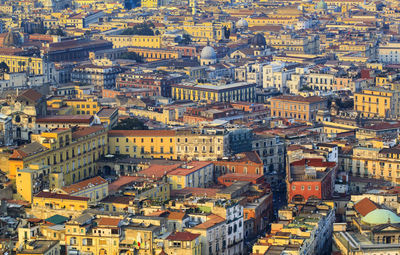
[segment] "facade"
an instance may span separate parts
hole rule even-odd
[[[176,135],[175,131],[147,130],[111,130],[108,132],[109,142],[109,154],[117,154],[128,155],[133,158],[155,158],[176,159]]]
[[[50,132],[45,132],[38,135],[33,135],[32,139],[32,143],[19,147],[14,150],[8,161],[10,170],[9,177],[14,180],[18,169],[22,169],[34,163],[50,166],[50,189],[58,188],[75,183],[89,177],[97,176],[98,170],[95,166],[95,161],[106,154],[108,150],[108,142],[106,129],[97,126],[77,129],[57,129]]]
[[[134,35],[106,35],[108,36],[103,36],[103,38],[102,39],[113,42],[113,48],[130,47],[134,47],[155,48],[161,48],[161,36],[154,36]]]
[[[209,186],[213,183],[214,177],[214,164],[210,162],[195,162],[193,161],[189,163],[171,171],[167,175],[169,182],[173,189],[181,189],[187,187],[204,188]]]
[[[259,134],[254,134],[252,142],[252,148],[258,155],[262,161],[264,166],[264,171],[271,173],[276,172],[281,174],[284,173],[285,149],[284,144],[278,136],[267,135]]]
[[[44,166],[36,164],[32,164],[27,167],[23,169],[18,169],[16,177],[16,185],[17,193],[22,199],[31,203],[33,200],[33,196],[41,191],[49,188],[49,182],[48,178],[44,178],[50,173],[50,169],[48,166]]]
[[[16,95],[15,97],[11,97],[8,101],[8,105],[1,108],[1,113],[12,117],[12,136],[15,140],[20,142],[25,141],[31,141],[31,136],[35,131],[35,124],[36,118],[44,117],[46,114],[46,102],[44,96],[40,93],[32,89],[28,89],[21,93]]]
[[[100,201],[104,198],[108,196],[108,182],[100,176],[95,176],[97,177],[90,178],[68,186],[63,187],[60,189],[56,189],[56,192],[60,194],[66,194],[72,196],[76,196],[85,197],[89,198],[89,204],[95,204]]]
[[[372,87],[361,90],[363,91],[354,94],[354,110],[360,112],[362,116],[369,117],[378,117],[380,118],[395,117],[399,116],[400,110],[398,102],[400,97],[400,92],[389,90],[379,87]]]
[[[298,96],[283,95],[271,98],[271,116],[276,117],[287,118],[291,118],[306,121],[315,121],[318,110],[326,109],[327,105],[327,99],[321,97],[315,96],[306,97]]]
[[[388,44],[381,45],[379,46],[378,51],[378,59],[380,63],[391,64],[400,64],[400,43],[386,43]]]
[[[205,85],[199,84],[182,84],[172,85],[172,98],[176,100],[206,101],[217,102],[223,102],[242,101],[255,102],[255,88],[256,84],[250,84],[246,82],[238,82],[240,83],[235,83],[223,85],[215,85],[209,84]]]
[[[71,114],[75,115],[95,115],[100,109],[100,104],[95,100],[89,98],[87,99],[72,99],[64,100],[63,103],[67,106],[71,107],[73,109],[72,110]]]
[[[307,201],[310,199],[331,199],[333,192],[333,186],[336,175],[336,162],[325,162],[321,159],[301,159],[303,160],[293,162],[288,166],[287,183],[288,201],[299,202]]]

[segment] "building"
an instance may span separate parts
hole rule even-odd
[[[259,239],[252,248],[253,254],[279,254],[284,253],[307,254],[330,254],[332,245],[333,224],[335,221],[335,212],[333,203],[316,201],[318,202],[309,203],[299,206],[290,204],[285,208],[278,211],[279,223],[271,225],[271,233]]]
[[[59,241],[51,240],[35,240],[28,243],[24,246],[22,250],[19,250],[15,253],[18,255],[46,255],[61,254],[61,250]]]
[[[67,255],[79,252],[90,252],[93,254],[119,254],[119,244],[122,236],[122,232],[120,226],[121,218],[103,217],[95,218],[89,214],[83,214],[68,222],[65,226],[65,238]]]
[[[68,186],[63,187],[59,189],[55,189],[57,194],[64,194],[72,196],[86,197],[89,198],[89,204],[95,204],[100,201],[104,198],[108,196],[108,182],[100,176],[95,176],[97,177],[90,178]]]
[[[108,130],[109,144],[109,154],[117,154],[128,155],[133,158],[155,158],[176,159],[176,132],[172,130]]]
[[[208,187],[213,183],[214,177],[214,164],[211,162],[206,162],[193,161],[176,169],[175,169],[167,173],[168,180],[173,189],[181,189],[187,187],[203,188]]]
[[[86,99],[68,99],[63,101],[62,104],[64,104],[72,108],[72,110],[71,114],[76,115],[94,115],[99,112],[100,108],[100,105],[98,101],[90,98]]]
[[[380,63],[391,64],[400,64],[400,43],[396,43],[393,42],[380,45],[378,49],[378,59]]]
[[[32,164],[27,167],[22,169],[17,170],[16,180],[16,184],[17,194],[24,200],[32,203],[34,195],[39,193],[41,191],[49,188],[49,182],[47,177],[47,181],[45,177],[50,173],[50,167],[37,164]]]
[[[271,117],[291,118],[310,122],[315,121],[317,114],[318,110],[322,110],[327,108],[327,99],[317,96],[313,96],[307,97],[287,95],[280,96],[274,97],[270,99],[271,105]]]
[[[284,171],[285,150],[284,143],[279,136],[269,135],[267,134],[257,133],[253,135],[252,144],[252,150],[256,152],[260,158],[263,163],[264,167],[264,173],[272,173],[277,172],[278,174],[282,174],[286,171]]]
[[[174,232],[169,235],[169,236],[165,238],[164,243],[164,249],[163,247],[164,252],[168,254],[185,255],[189,254],[191,255],[202,254],[201,251],[200,234],[196,234],[188,232]]]
[[[161,48],[161,43],[162,41],[161,36],[136,35],[135,35],[107,35],[102,37],[102,39],[113,42],[113,48],[132,47],[156,48]]]
[[[32,209],[27,213],[35,216],[35,217],[43,219],[50,217],[57,214],[67,217],[71,216],[78,215],[88,208],[89,206],[88,204],[89,198],[84,197],[74,196],[67,195],[41,191],[41,192],[33,196]]]
[[[98,170],[95,165],[95,161],[101,157],[107,154],[108,148],[107,144],[108,142],[106,129],[98,126],[74,129],[57,129],[50,132],[44,132],[39,135],[32,135],[32,143],[21,146],[14,150],[8,161],[10,170],[9,175],[11,179],[15,179],[17,170],[25,168],[34,163],[50,166],[50,172],[47,176],[50,180],[50,189],[58,188],[78,182],[89,177],[97,176]]]
[[[215,167],[215,173],[219,176],[228,173],[247,174],[252,175],[257,174],[264,174],[264,167],[262,162],[260,158],[257,153],[253,151],[245,152],[235,154],[231,157],[224,157],[218,161],[214,161]]]
[[[382,118],[395,117],[399,116],[400,112],[398,101],[400,97],[400,92],[391,90],[388,90],[381,87],[371,87],[362,90],[362,92],[356,93],[354,95],[354,110],[360,112],[362,116],[367,117],[375,117]]]
[[[39,134],[43,132],[47,132],[53,129],[62,128],[72,128],[77,126],[82,127],[89,127],[97,123],[93,115],[56,115],[54,116],[50,116],[39,118],[36,119],[36,125],[35,134]]]
[[[224,84],[199,84],[185,83],[181,84],[171,85],[172,91],[172,98],[175,100],[208,101],[215,102],[225,102],[242,101],[255,102],[255,90],[256,84],[252,84],[245,82],[237,82],[239,83]]]
[[[116,79],[117,75],[123,71],[119,66],[117,66],[111,61],[104,59],[100,60],[95,60],[90,64],[86,64],[75,67],[72,71],[71,76],[71,81],[76,82],[82,83],[88,85],[92,85],[99,89],[106,88],[111,88],[115,87],[116,83]]]
[[[16,55],[11,55],[0,54],[0,63],[3,62],[7,64],[11,73],[27,72],[31,75],[44,75],[48,77],[46,81],[51,81],[55,75],[55,68],[53,63],[47,61],[43,58],[34,57],[30,56]]]
[[[13,139],[18,142],[27,141],[31,141],[31,135],[35,133],[35,126],[36,118],[44,117],[46,114],[46,101],[45,96],[33,89],[29,89],[24,91],[20,94],[17,92],[16,96],[9,98],[7,106],[2,107],[1,112],[5,115],[11,116],[13,129],[12,134]]]
[[[316,158],[314,159],[304,159],[293,162],[287,168],[287,183],[288,201],[297,202],[304,202],[310,199],[330,199],[333,193],[334,183],[336,176],[336,169],[337,167],[335,162],[325,162],[321,159]]]

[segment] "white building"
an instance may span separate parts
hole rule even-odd
[[[389,43],[379,46],[378,51],[378,61],[382,63],[391,64],[399,64],[400,62],[400,43]]]
[[[273,62],[268,65],[263,66],[263,75],[262,73],[263,81],[263,88],[269,88],[273,87],[280,91],[281,92],[283,92],[286,87],[287,89],[287,82],[291,77],[291,75],[295,73],[295,68],[294,66],[290,66],[286,64],[283,62]]]

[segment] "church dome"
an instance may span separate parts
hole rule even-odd
[[[236,27],[239,28],[246,28],[248,27],[248,23],[245,19],[241,18],[236,24]]]
[[[214,49],[211,46],[207,46],[203,48],[200,55],[201,59],[216,59],[216,53]]]
[[[250,45],[253,47],[258,48],[264,48],[266,45],[266,41],[264,36],[260,33],[256,34],[250,41]]]
[[[391,223],[400,223],[400,217],[391,211],[390,210],[382,209],[375,209],[362,218],[363,222],[368,224],[375,225]]]
[[[15,32],[10,30],[4,38],[3,42],[3,46],[10,47],[18,47],[21,43],[21,37],[19,33]]]

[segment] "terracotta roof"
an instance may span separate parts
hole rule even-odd
[[[280,95],[282,96],[272,97],[271,100],[294,101],[299,102],[315,103],[316,102],[324,101],[327,99],[317,96],[311,96],[307,97],[291,95]]]
[[[92,187],[106,183],[108,182],[100,176],[96,176],[96,177],[91,178],[62,188],[62,190],[69,194],[75,193],[80,191],[88,189]]]
[[[185,188],[178,190],[171,190],[171,197],[176,197],[180,196],[189,195],[201,197],[207,196],[205,197],[215,197],[216,195],[220,190],[221,189],[207,188],[199,188],[189,187],[185,187]]]
[[[199,234],[195,234],[187,232],[176,232],[171,234],[165,239],[173,241],[192,241],[199,237],[201,235]]]
[[[187,164],[187,168],[178,168],[169,172],[167,175],[186,176],[197,171],[214,163],[210,162],[203,161],[205,162],[194,161],[196,162],[191,162]]]
[[[102,118],[107,117],[111,117],[113,113],[114,114],[117,110],[118,112],[118,108],[102,108],[97,114],[98,117]]]
[[[179,167],[180,167],[180,164],[166,165],[155,165],[153,164],[148,168],[141,171],[137,172],[137,175],[142,176],[144,176],[150,178],[161,178],[165,175]]]
[[[102,126],[92,126],[90,127],[86,127],[80,128],[76,131],[72,133],[72,138],[74,139],[78,139],[78,138],[86,136],[104,129],[104,127]]]
[[[134,137],[147,136],[151,137],[168,136],[175,136],[176,132],[172,130],[111,130],[109,131],[108,132],[108,136],[111,137]]]
[[[90,124],[93,120],[94,117],[91,115],[57,115],[55,116],[50,116],[36,119],[36,123],[85,123]]]
[[[291,166],[306,166],[304,165],[315,167],[335,167],[337,163],[333,162],[325,162],[320,158],[306,158],[308,159],[303,159],[291,163]]]
[[[24,145],[23,145],[14,150],[13,149],[13,153],[10,157],[10,159],[22,159],[44,151],[49,150],[38,142],[35,142]]]
[[[101,218],[97,221],[98,226],[118,226],[121,220],[122,219],[114,218],[103,217]]]
[[[107,203],[125,204],[128,205],[130,201],[134,199],[134,197],[130,196],[109,196],[105,198],[100,202]]]
[[[142,177],[134,176],[121,176],[115,181],[110,184],[109,185],[108,187],[110,192],[113,191],[113,192],[118,191],[121,187],[137,180],[141,178]]]
[[[35,90],[33,89],[28,89],[21,93],[17,98],[18,99],[26,98],[27,99],[34,101],[38,101],[43,95]]]
[[[186,214],[185,212],[179,212],[173,211],[169,211],[169,214],[167,218],[170,220],[181,220],[185,218]]]
[[[367,198],[365,198],[361,200],[354,205],[354,209],[360,214],[363,216],[365,216],[370,212],[376,209],[378,209],[378,206],[373,202],[369,199]]]
[[[86,197],[72,196],[63,194],[59,194],[55,193],[41,191],[41,192],[34,196],[34,197],[43,198],[57,199],[70,200],[88,201],[90,199]]]
[[[220,223],[225,221],[225,219],[217,215],[213,214],[209,215],[211,216],[208,216],[209,219],[203,223],[200,224],[192,228],[195,229],[207,229],[216,225]]]

